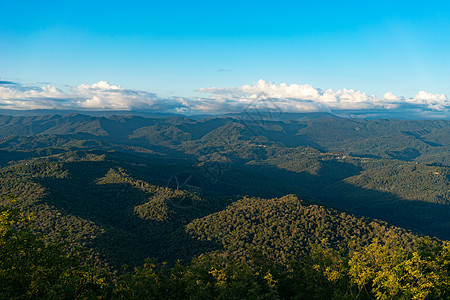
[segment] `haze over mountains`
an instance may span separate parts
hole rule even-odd
[[[265,143],[282,147],[290,147],[307,146],[329,151],[339,151],[356,155],[366,155],[374,157],[395,158],[406,160],[444,162],[450,144],[446,137],[450,123],[445,120],[426,120],[418,121],[379,119],[373,120],[340,118],[330,113],[284,113],[251,111],[238,114],[228,114],[212,117],[207,115],[190,117],[179,115],[145,115],[146,117],[117,115],[104,112],[94,114],[107,114],[107,116],[92,116],[76,113],[62,116],[57,114],[37,116],[8,116],[4,115],[0,117],[0,131],[2,137],[17,136],[63,135],[72,134],[70,138],[77,138],[77,134],[86,134],[104,141],[126,143],[131,145],[150,146],[165,144],[173,148],[184,147],[193,141],[204,138],[205,134],[212,135],[222,132],[235,134],[244,140],[251,140],[260,137],[265,139]],[[25,115],[36,113],[35,111],[28,111]]]

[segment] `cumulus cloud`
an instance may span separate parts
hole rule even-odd
[[[117,85],[111,85],[105,81],[101,81],[92,85],[82,84],[72,89],[81,100],[77,101],[80,107],[86,108],[122,110],[151,108],[156,103],[160,100],[156,95],[148,92],[125,89]]]
[[[26,86],[17,84],[12,86],[0,85],[0,108],[19,109],[76,109],[107,110],[152,110],[164,112],[180,112],[186,109],[187,104],[183,99],[169,98],[161,98],[152,93],[137,90],[125,89],[118,85],[112,85],[105,81],[100,81],[93,84],[82,84],[72,88],[68,93],[50,85],[40,87],[34,86]]]
[[[352,109],[365,109],[372,108],[381,104],[378,98],[374,96],[369,96],[363,92],[351,89],[344,89],[336,91],[330,89],[325,91],[315,88],[311,85],[306,84],[302,85],[298,84],[293,84],[289,85],[285,83],[277,84],[260,80],[254,85],[245,85],[241,87],[221,88],[203,88],[198,91],[211,94],[211,98],[222,102],[226,99],[230,106],[237,108],[241,108],[256,99],[269,99],[287,111],[299,112],[310,111],[326,111]],[[258,102],[254,105],[258,106]]]
[[[87,110],[142,110],[160,112],[191,113],[214,113],[241,112],[245,110],[269,110],[283,112],[331,112],[336,113],[348,111],[356,111],[368,114],[371,111],[402,112],[408,110],[416,112],[437,112],[450,113],[450,102],[446,95],[421,91],[415,96],[411,98],[401,97],[389,92],[380,97],[368,94],[362,91],[351,89],[345,89],[335,90],[331,89],[323,90],[308,84],[280,84],[259,80],[255,84],[238,87],[212,87],[198,89],[206,96],[198,98],[162,98],[151,92],[128,89],[102,81],[91,84],[83,84],[73,87],[66,91],[57,88],[51,85],[37,86],[30,86],[0,82],[0,108],[17,109],[64,109]]]
[[[206,108],[211,111],[215,109],[219,110],[226,106],[231,110],[235,110],[244,109],[250,105],[256,108],[263,108],[269,101],[285,111],[292,112],[308,112],[329,111],[333,112],[351,110],[387,110],[418,109],[436,111],[446,111],[450,109],[450,103],[447,97],[443,94],[434,94],[422,91],[412,98],[399,97],[390,92],[385,93],[381,98],[374,95],[369,95],[362,91],[351,89],[334,90],[330,89],[324,91],[307,84],[289,84],[283,83],[279,84],[259,80],[253,85],[245,85],[241,87],[235,87],[219,88],[215,87],[198,89],[201,92],[210,94],[210,97],[201,100],[197,106],[199,109]]]
[[[39,87],[35,87],[23,86],[18,84],[8,85],[0,84],[0,108],[21,109],[51,109],[63,105],[65,94],[60,90],[50,85]]]
[[[387,100],[394,101],[400,100],[400,98],[395,95],[391,92],[388,92],[384,94],[383,98]]]
[[[445,94],[435,94],[424,91],[419,91],[419,92],[415,97],[410,99],[406,99],[407,103],[415,104],[421,106],[425,106],[432,110],[442,111],[446,111],[449,107],[449,102]]]

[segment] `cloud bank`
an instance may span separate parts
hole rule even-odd
[[[302,85],[298,84],[293,84],[289,85],[284,83],[277,84],[260,80],[255,85],[245,85],[241,87],[218,88],[214,87],[210,88],[202,88],[198,91],[210,94],[210,97],[202,100],[199,106],[214,110],[216,106],[223,107],[225,103],[228,107],[236,109],[243,108],[249,105],[253,105],[256,107],[265,105],[264,100],[279,108],[283,111],[298,112],[310,112],[325,111],[332,112],[350,110],[385,110],[416,109],[436,111],[446,111],[450,110],[450,100],[443,94],[437,94],[421,91],[413,98],[408,98],[397,96],[390,92],[385,93],[381,98],[374,95],[368,95],[364,92],[352,89],[347,89],[335,90],[329,89],[324,91],[307,84]],[[261,100],[259,102],[255,101],[257,99]]]
[[[137,90],[125,89],[117,85],[112,85],[105,81],[100,81],[90,85],[84,84],[74,87],[68,92],[66,92],[49,85],[40,87],[34,86],[25,86],[17,84],[13,85],[4,85],[0,84],[0,108],[9,109],[64,109],[97,110],[151,110],[165,112],[181,112],[187,108],[187,104],[183,99],[171,98],[161,98],[152,93]]]
[[[348,111],[361,112],[381,111],[398,112],[413,111],[419,113],[431,112],[435,113],[450,114],[450,102],[446,95],[420,91],[416,96],[409,98],[395,95],[391,92],[387,92],[382,96],[369,95],[362,91],[351,89],[331,90],[323,90],[307,84],[279,84],[259,80],[255,84],[238,87],[212,87],[198,89],[206,96],[197,98],[164,98],[150,92],[128,89],[102,81],[92,84],[83,84],[73,87],[67,92],[50,85],[42,86],[27,86],[0,82],[0,108],[9,109],[66,109],[89,110],[141,110],[158,112],[185,113],[193,114],[239,112],[250,109],[261,110],[276,110],[282,112],[331,112],[336,113]]]

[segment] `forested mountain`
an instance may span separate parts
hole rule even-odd
[[[306,146],[328,151],[337,151],[349,154],[370,157],[391,158],[410,161],[422,161],[448,163],[447,156],[450,145],[449,131],[450,123],[445,120],[429,120],[419,121],[378,119],[372,120],[339,118],[329,114],[274,114],[252,113],[233,114],[197,120],[179,116],[164,118],[147,118],[136,116],[120,116],[112,115],[104,117],[83,115],[75,113],[70,115],[18,116],[0,116],[0,137],[19,136],[53,135],[64,136],[69,134],[71,139],[84,140],[91,138],[105,142],[147,147],[164,146],[184,151],[188,150],[193,141],[202,141],[211,136],[226,134],[238,139],[256,141],[288,147]],[[14,145],[6,144],[1,148]]]
[[[22,161],[1,170],[3,197],[12,194],[17,196],[14,206],[29,214],[35,214],[36,220],[35,230],[57,240],[62,232],[67,232],[69,242],[91,248],[115,264],[139,264],[147,257],[156,257],[162,260],[174,261],[180,259],[187,261],[194,255],[207,251],[231,247],[244,251],[249,247],[248,243],[253,246],[278,245],[268,248],[296,256],[306,252],[310,246],[326,239],[336,248],[341,243],[347,243],[356,235],[360,244],[367,243],[376,237],[382,238],[391,226],[379,221],[365,220],[338,213],[313,204],[306,204],[294,196],[269,200],[253,198],[211,196],[169,187],[172,183],[169,178],[165,185],[161,185],[161,178],[167,177],[165,166],[157,165],[141,165],[130,160],[124,161],[117,157],[106,154],[78,151]],[[415,238],[399,229],[391,229],[398,236],[411,242]],[[244,239],[235,241],[227,235],[220,237],[216,235],[228,233]],[[258,232],[254,241],[248,238],[255,234],[254,229]],[[181,181],[184,173],[176,173]],[[235,208],[243,214],[236,215]],[[236,227],[244,221],[243,228]],[[199,172],[198,179],[202,178]]]
[[[217,195],[246,195],[264,197],[278,197],[291,193],[351,212],[383,220],[427,234],[449,239],[450,224],[447,220],[450,215],[447,156],[450,143],[445,133],[450,129],[450,123],[446,121],[362,120],[338,118],[328,114],[286,114],[270,115],[245,113],[241,114],[195,120],[184,117],[175,117],[156,119],[133,116],[118,116],[98,117],[75,114],[64,116],[0,117],[1,152],[0,164],[4,165],[13,160],[60,154],[73,150],[99,150],[132,155],[142,163],[154,162],[179,165],[178,172],[185,168],[200,174],[201,189]],[[159,178],[161,184],[165,184],[175,174],[170,171]]]
[[[169,288],[173,298],[182,297],[205,297],[209,293],[234,298],[263,296],[269,298],[312,297],[321,298],[331,292],[338,298],[376,298],[380,295],[406,295],[421,279],[433,282],[433,286],[418,286],[422,294],[440,298],[447,293],[448,286],[442,285],[448,277],[448,245],[441,240],[450,240],[450,205],[448,153],[450,142],[447,137],[450,121],[359,120],[339,118],[329,114],[309,114],[262,115],[255,112],[196,119],[180,116],[156,119],[134,116],[89,116],[77,114],[17,117],[0,116],[0,197],[5,220],[1,228],[37,245],[58,245],[49,257],[60,261],[67,251],[76,257],[82,248],[83,266],[91,266],[79,272],[116,282],[102,286],[92,282],[95,292],[105,298],[151,297],[133,291],[141,285],[152,291],[155,298]],[[415,270],[404,267],[409,264],[419,268],[423,278],[401,283],[395,288],[376,285],[383,273],[357,276],[369,270],[370,255],[378,252],[381,258],[399,263],[398,276],[413,276]],[[28,232],[20,231],[23,225],[7,227],[15,222],[24,222],[22,216],[30,216],[34,224],[27,230],[43,238],[37,242]],[[124,264],[138,267],[134,273],[110,274]],[[167,262],[170,267],[159,269],[149,262],[142,267],[148,257]],[[5,271],[16,266],[9,263],[1,267],[0,278],[12,280]],[[37,257],[30,264],[50,264]],[[0,295],[13,295],[0,285]],[[64,261],[63,266],[73,266],[74,261]],[[21,216],[8,221],[15,211]],[[11,244],[11,249],[15,249],[22,244]],[[262,258],[268,265],[258,265]]]

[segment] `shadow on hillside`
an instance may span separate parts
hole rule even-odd
[[[261,197],[279,197],[291,193],[297,194],[302,198],[323,204],[327,206],[355,214],[385,221],[397,226],[412,230],[418,233],[450,240],[450,205],[440,204],[422,201],[415,201],[403,199],[391,193],[361,188],[345,182],[344,178],[358,174],[357,169],[336,173],[334,167],[345,167],[344,162],[340,165],[329,166],[329,174],[312,175],[306,172],[297,173],[273,166],[246,166],[245,170],[239,170],[239,175],[242,180],[239,185],[227,184],[229,182],[233,182],[233,178],[226,178],[235,174],[231,170],[221,178],[221,190],[226,190],[229,194],[238,193]],[[337,164],[333,160],[330,164]]]
[[[0,150],[0,168],[1,168],[7,165],[11,161],[16,161],[25,159],[29,158],[33,156],[33,153],[22,152],[14,151],[10,151]]]
[[[96,184],[96,180],[104,176],[115,164],[107,162],[75,162],[66,164],[70,174],[69,178],[45,178],[38,181],[47,189],[48,193],[42,201],[55,207],[62,212],[93,222],[102,227],[105,231],[102,235],[92,240],[90,246],[101,251],[110,260],[118,266],[123,264],[134,265],[142,264],[145,258],[150,257],[156,258],[160,261],[167,261],[171,263],[178,259],[186,262],[198,254],[213,250],[219,249],[218,243],[206,242],[196,240],[186,233],[184,223],[176,220],[164,222],[144,220],[138,217],[134,212],[134,207],[147,202],[152,195],[139,188],[135,187],[129,183],[116,183]],[[84,230],[80,228],[76,230]]]
[[[106,162],[75,162],[67,164],[70,175],[69,179],[46,178],[39,181],[49,192],[43,201],[54,206],[63,212],[91,221],[105,229],[105,233],[94,239],[90,246],[100,250],[117,265],[125,264],[134,265],[141,264],[146,257],[154,257],[161,261],[173,262],[176,258],[185,261],[201,253],[222,248],[218,243],[199,241],[186,234],[184,225],[196,218],[202,217],[225,208],[229,202],[211,204],[210,209],[187,209],[183,213],[183,222],[177,219],[166,222],[142,220],[134,212],[134,207],[145,203],[152,195],[127,183],[119,183],[95,184],[95,180],[104,176],[110,168],[118,167],[118,163]],[[227,169],[215,182],[204,177],[204,190],[217,195],[247,195],[268,198],[294,193],[305,199],[310,200],[348,212],[386,221],[394,225],[413,230],[420,233],[450,240],[450,224],[447,219],[450,215],[450,206],[402,199],[390,193],[360,188],[344,182],[342,179],[359,174],[360,168],[343,162],[322,161],[322,168],[316,175],[305,172],[298,173],[272,166],[249,166]],[[144,168],[135,174],[131,167],[129,174],[136,179],[145,179]],[[165,166],[159,166],[155,174],[165,178],[171,174],[163,174]],[[175,170],[167,166],[169,173]]]
[[[155,157],[170,159],[168,158],[187,159],[195,159],[194,156],[178,150],[172,147],[168,147],[164,145],[155,144],[144,138],[140,139],[128,139],[126,135],[120,138],[113,136],[97,136],[92,134],[80,132],[80,133],[59,135],[59,137],[67,139],[69,141],[76,141],[72,142],[74,149],[78,146],[77,150],[115,150],[125,152],[133,153],[134,155],[145,154],[145,152],[140,153],[138,149],[132,147],[141,148],[141,151],[152,151]]]

